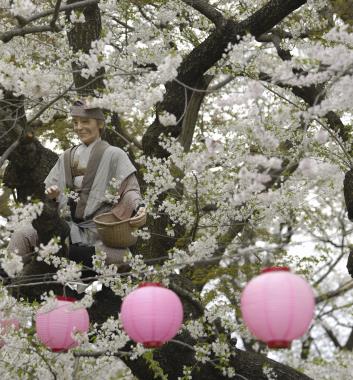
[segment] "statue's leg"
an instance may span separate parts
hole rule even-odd
[[[69,258],[74,261],[80,263],[80,261],[84,265],[88,267],[92,268],[92,256],[95,255],[96,249],[106,252],[106,265],[115,264],[119,265],[124,263],[124,258],[127,254],[129,252],[128,248],[124,248],[120,249],[107,247],[103,244],[96,245],[95,247],[91,246],[86,246],[82,245],[72,244],[69,249]]]
[[[24,264],[28,263],[31,259],[33,255],[35,247],[39,244],[37,231],[36,231],[31,224],[22,227],[15,231],[12,235],[9,243],[7,249],[8,253],[15,253],[22,257]]]
[[[92,257],[95,253],[95,248],[92,246],[88,246],[75,244],[71,244],[69,247],[69,259],[74,261],[78,263],[82,263],[85,266],[91,268],[93,267],[92,261]]]
[[[100,242],[95,245],[96,249],[102,251],[106,253],[106,259],[105,261],[106,265],[114,264],[119,265],[123,264],[124,262],[124,257],[129,253],[129,249],[127,248],[114,248],[108,247],[101,242]]]

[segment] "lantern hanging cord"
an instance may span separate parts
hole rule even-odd
[[[6,289],[8,287],[14,288],[24,286],[34,286],[38,285],[51,283],[56,284],[61,284],[57,281],[53,281],[53,277],[56,275],[56,271],[42,274],[20,275],[11,277],[11,280],[24,281],[28,281],[35,280],[30,283],[21,283],[11,284],[5,285]],[[179,269],[189,266],[200,265],[206,265],[218,262],[222,260],[236,260],[238,257],[227,255],[221,254],[223,255],[216,255],[206,259],[190,262],[186,262],[178,264],[169,265],[170,268]],[[279,246],[273,247],[259,247],[246,253],[253,254],[259,253],[260,251],[267,252],[275,250],[279,248],[284,248],[285,244]],[[171,256],[163,256],[144,260],[144,264],[151,264],[158,263],[162,261],[172,260]],[[135,273],[145,273],[145,271],[135,272],[137,271],[128,271],[115,274],[122,277],[127,276],[134,272]],[[104,278],[104,276],[96,277],[83,278],[82,280],[88,280],[93,279]],[[85,266],[81,269],[91,271],[95,269],[93,268]],[[5,281],[9,281],[9,278],[5,278],[0,276],[0,283]],[[204,227],[214,227],[212,226],[201,226]],[[308,242],[314,241],[316,240],[308,240]],[[257,255],[255,256],[261,261]],[[114,277],[111,275],[107,277]],[[45,281],[43,280],[48,279]]]
[[[195,261],[187,263],[178,263],[168,266],[172,269],[180,269],[187,266],[210,264],[217,262],[223,259],[226,260],[231,260],[239,258],[232,256],[221,254],[223,255],[216,255],[206,259],[200,260]],[[145,270],[137,271],[131,270],[133,271],[120,272],[116,274],[104,276],[97,276],[84,278],[83,280],[87,280],[100,278],[120,276],[126,276],[133,273],[143,274],[147,272]],[[32,279],[50,277],[50,281],[56,274],[56,272],[53,272],[40,275],[15,276],[11,279],[17,279],[28,280]],[[173,260],[170,256],[160,256],[162,257],[148,259],[144,260],[144,264],[149,264],[158,263],[162,261]],[[94,271],[94,268],[86,266],[83,266],[83,270]],[[270,250],[269,248],[267,249],[261,248],[259,247],[252,251],[256,252],[259,251]],[[8,285],[5,287],[14,287],[23,286],[20,284],[13,285]],[[43,282],[33,283],[36,284],[47,283],[47,281],[41,281]],[[278,246],[271,249],[272,250],[278,249]],[[129,264],[129,262],[125,262],[124,264]],[[22,284],[27,286],[30,284]],[[61,283],[56,281],[55,283]]]
[[[79,279],[85,281],[114,278],[117,277],[122,277],[140,274],[145,275],[146,273],[146,269],[138,271],[133,270],[109,275],[100,275]],[[191,263],[185,263],[175,264],[170,266],[171,269],[180,269],[187,266],[198,264],[211,264],[219,261],[222,259],[230,259],[232,258],[222,255],[218,255],[220,256],[215,256],[209,259],[202,260]],[[8,288],[15,288],[33,286],[48,284],[62,284],[62,282],[55,280],[50,279],[46,281],[38,281],[26,283],[27,282],[6,285],[3,287]],[[169,259],[171,258],[167,256],[162,257],[148,260],[150,262],[157,262]],[[95,268],[84,267],[91,271]],[[74,281],[67,281],[71,283]],[[147,259],[146,261],[143,263],[147,263]]]
[[[353,289],[353,281],[351,280],[344,284],[334,291],[324,295],[320,295],[315,298],[315,303],[318,304],[338,294],[342,294],[352,289]],[[55,280],[49,280],[47,281],[36,282],[10,285],[5,285],[4,288],[15,288],[31,286],[45,285],[54,284],[58,285],[63,283]],[[117,277],[131,276],[133,272],[128,272],[118,273],[114,275],[105,275],[89,277],[80,280],[82,281],[87,281],[105,279]],[[144,274],[147,272],[145,271],[134,272],[136,274]],[[71,284],[75,281],[69,281],[65,285]]]
[[[21,281],[28,281],[35,280],[32,282],[27,282],[5,285],[4,288],[15,288],[27,286],[34,286],[46,284],[61,284],[63,283],[53,279],[56,273],[46,273],[42,275],[15,276],[11,278]],[[189,262],[171,264],[168,268],[175,270],[190,266],[200,266],[213,264],[223,260],[228,260],[233,261],[239,259],[239,256],[233,255],[231,256],[222,254],[220,255],[216,255],[206,259]],[[146,268],[139,271],[131,270],[108,275],[100,275],[79,279],[85,281],[104,279],[118,277],[122,277],[141,274],[146,276]],[[149,264],[158,263],[162,261],[173,260],[173,258],[166,256],[161,256],[161,257],[144,260],[144,264]],[[259,247],[249,251],[254,254],[263,251],[269,251],[278,249],[278,247],[268,248]],[[84,266],[82,269],[89,271],[94,271],[93,267]],[[43,281],[34,281],[40,279]],[[128,262],[121,264],[129,264]],[[150,274],[153,274],[152,270]],[[69,280],[66,284],[70,282]]]

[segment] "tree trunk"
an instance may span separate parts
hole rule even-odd
[[[205,74],[222,56],[229,43],[238,43],[241,37],[249,32],[256,37],[270,29],[285,17],[306,2],[305,0],[272,0],[248,19],[240,23],[228,19],[185,58],[178,70],[178,81],[192,87],[208,88],[205,83],[201,84]],[[192,91],[175,82],[166,84],[167,91],[164,100],[157,106],[157,118],[148,129],[143,138],[144,153],[159,157],[167,155],[158,144],[160,134],[170,132],[175,136],[179,136],[183,129],[182,140],[187,150],[190,145],[192,133],[202,99],[201,95],[192,97]],[[25,200],[29,194],[43,198],[43,180],[58,157],[39,143],[31,134],[25,133],[21,145],[9,156],[10,164],[6,172],[5,179],[7,186],[17,189],[19,200]],[[171,342],[154,352],[154,358],[171,380],[176,379],[181,376],[183,365],[194,367],[193,379],[199,380],[226,379],[214,365],[209,362],[197,368],[193,350],[185,345]],[[288,367],[268,359],[262,355],[250,352],[235,350],[235,355],[230,364],[235,367],[237,374],[248,379],[263,380],[268,378],[263,372],[263,366],[273,368],[278,380],[308,380],[308,377]],[[101,23],[98,5],[92,5],[83,10],[86,19],[85,23],[75,24],[68,34],[69,43],[75,52],[81,50],[88,54],[92,42],[101,36]],[[121,301],[111,290],[105,289],[96,295],[96,301],[90,311],[92,322],[102,322],[111,315],[117,316]],[[94,78],[83,78],[80,72],[82,68],[78,63],[73,63],[73,76],[77,92],[81,96],[94,94],[94,90],[103,89],[102,70]],[[139,379],[148,380],[156,378],[146,361],[142,358],[125,362]],[[54,225],[60,225],[55,215],[56,211],[48,202],[46,212],[37,222],[36,227],[41,235],[41,240],[46,241],[49,237],[45,224],[51,217]],[[4,152],[26,129],[26,123],[21,104],[21,118],[11,134],[0,142],[0,151]],[[176,242],[170,238],[165,241],[151,239],[148,248],[153,250],[155,256],[162,256]],[[161,110],[172,113],[181,120],[177,126],[169,128],[162,126],[158,120],[158,114]],[[193,103],[194,112],[188,123],[184,121],[183,115],[185,103],[185,94]],[[191,347],[196,344],[187,334],[182,334],[177,338]],[[163,232],[167,221],[153,221],[158,225],[153,231]],[[50,269],[37,263],[32,264],[46,273]],[[186,311],[192,308],[187,299],[183,299]],[[39,293],[42,289],[27,288],[30,292]],[[13,117],[15,108],[5,111]],[[9,131],[12,127],[6,124],[5,131]],[[61,225],[63,236],[65,232],[65,225]],[[71,0],[69,4],[77,1]],[[56,291],[61,291],[59,286]]]
[[[160,349],[153,350],[153,359],[159,363],[165,374],[167,374],[169,380],[176,380],[182,376],[183,366],[189,366],[193,368],[192,375],[192,380],[229,380],[229,377],[223,375],[221,371],[215,367],[216,361],[214,364],[208,363],[198,365],[195,360],[193,350],[183,345],[173,342],[169,342]],[[229,365],[234,367],[237,375],[233,379],[260,380],[268,380],[267,375],[262,371],[265,369],[272,369],[272,373],[276,374],[276,380],[311,380],[308,376],[280,363],[267,358],[263,355],[252,352],[243,351],[235,348],[235,356],[230,359]],[[155,374],[150,368],[146,366],[146,361],[142,358],[133,361],[124,359],[123,360],[129,367],[137,378],[141,380],[155,380]],[[178,340],[185,342],[192,347],[195,342],[185,336],[181,336]]]

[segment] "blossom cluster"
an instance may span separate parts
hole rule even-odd
[[[185,59],[193,48],[201,46],[215,27],[211,21],[191,7],[176,1],[139,2],[100,0],[103,30],[100,39],[93,42],[89,51],[72,51],[66,39],[66,33],[75,25],[78,29],[88,21],[80,11],[72,11],[67,18],[62,13],[57,21],[63,28],[63,32],[32,34],[0,44],[0,98],[8,91],[24,97],[24,106],[28,119],[37,114],[50,129],[55,115],[68,113],[71,98],[72,68],[79,67],[83,78],[87,80],[101,74],[105,89],[97,90],[91,104],[119,114],[122,128],[138,142],[132,149],[137,155],[146,188],[144,196],[153,222],[167,221],[161,231],[147,227],[136,232],[144,249],[156,237],[165,239],[169,248],[159,262],[148,262],[140,252],[126,255],[127,272],[119,273],[116,265],[105,265],[106,254],[98,249],[92,261],[97,281],[122,298],[134,290],[140,281],[159,281],[171,285],[174,275],[185,274],[203,291],[192,294],[204,309],[204,315],[197,319],[187,318],[183,328],[196,342],[194,350],[197,363],[195,367],[184,366],[181,379],[191,379],[199,366],[213,363],[222,376],[237,377],[236,368],[232,367],[235,344],[225,338],[235,334],[239,342],[236,347],[250,346],[257,351],[264,351],[242,324],[239,307],[241,290],[249,279],[257,273],[260,266],[276,264],[294,266],[316,286],[318,294],[326,294],[348,281],[340,261],[344,251],[352,242],[343,211],[342,186],[343,172],[352,166],[351,152],[352,136],[348,131],[352,122],[353,91],[351,86],[353,33],[331,9],[333,1],[311,0],[296,13],[287,17],[270,32],[256,38],[248,35],[229,45],[221,60],[208,71],[217,83],[230,76],[231,80],[223,88],[206,90],[190,147],[183,146],[181,140],[169,136],[167,131],[182,128],[180,115],[158,109],[171,87],[180,86],[185,97],[185,114],[192,91],[176,80],[186,67]],[[142,345],[131,346],[118,318],[112,318],[92,327],[88,336],[80,337],[84,352],[102,353],[99,358],[75,357],[72,352],[58,355],[47,351],[33,338],[32,319],[37,306],[14,300],[1,286],[0,308],[4,313],[25,315],[22,330],[10,333],[1,352],[4,365],[0,365],[1,378],[64,378],[122,378],[129,376],[121,363],[111,355],[129,346],[130,359],[149,357]],[[317,343],[311,349],[312,361],[294,360],[289,353],[277,358],[314,376],[348,378],[351,371],[348,356],[338,354],[339,361],[316,364],[314,355],[331,356],[335,349],[330,346],[326,331],[331,328],[343,342],[347,335],[346,326],[337,327],[336,320],[351,325],[352,317],[346,306],[352,302],[348,292],[322,307],[311,333]],[[20,279],[24,264],[17,252],[7,252],[5,248],[13,231],[32,222],[43,211],[41,202],[15,207],[1,232],[1,266],[9,276]],[[36,248],[36,259],[57,268],[55,281],[65,286],[81,284],[82,266],[57,255],[61,246],[56,239]],[[5,12],[1,32],[17,27],[23,17],[28,18],[44,10],[38,1],[0,0],[0,9]],[[141,138],[156,116],[167,135],[158,142],[165,153],[163,157],[147,156],[138,151]],[[235,2],[220,0],[212,3],[229,19],[244,20],[269,1],[265,0]],[[105,199],[114,204],[118,202],[119,179],[113,179]],[[89,308],[94,301],[94,292],[88,292],[79,304]],[[318,91],[308,103],[298,89]],[[270,379],[277,378],[271,367],[263,367],[263,373]],[[329,125],[333,111],[342,124]],[[47,308],[53,307],[53,294],[46,297]],[[301,347],[294,346],[292,351],[299,359]],[[303,246],[303,236],[312,242],[312,246]],[[225,333],[220,334],[214,329],[217,323]],[[77,193],[68,196],[77,200]]]

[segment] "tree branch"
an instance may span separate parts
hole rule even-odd
[[[0,40],[5,43],[9,42],[13,38],[17,36],[24,36],[28,34],[31,34],[47,32],[57,32],[62,30],[62,28],[56,25],[56,21],[60,12],[67,11],[80,8],[94,4],[98,4],[99,0],[87,0],[83,1],[73,4],[59,7],[61,0],[56,3],[56,8],[46,11],[42,12],[27,19],[21,19],[21,23],[22,27],[13,29],[4,33],[0,34]],[[49,25],[24,26],[36,20],[47,16],[53,14],[54,15]]]
[[[280,83],[276,83],[281,87],[291,88],[293,94],[303,99],[310,107],[316,104],[324,98],[324,92],[325,86],[321,85],[305,87],[291,86]],[[329,125],[333,132],[337,132],[340,137],[345,141],[350,140],[350,135],[349,131],[345,127],[340,118],[337,114],[330,110],[325,116],[327,119]],[[280,44],[282,38],[286,37],[278,31],[268,36],[268,38],[274,45],[276,49],[278,55],[283,61],[287,61],[292,59],[291,52],[282,48]],[[266,74],[261,74],[260,78],[266,81],[270,79]],[[303,70],[300,74],[304,75],[306,74]],[[321,126],[325,127],[324,125]]]
[[[59,8],[59,12],[61,12],[73,10],[99,3],[99,0],[83,0],[85,1],[81,1],[71,4],[62,6]],[[38,19],[45,17],[54,13],[55,13],[55,9],[49,9],[51,10],[44,11],[35,15],[34,15],[27,19],[25,19],[26,24],[30,23]]]
[[[166,93],[163,101],[157,106],[157,112],[166,111],[175,115],[178,120],[183,113],[184,89],[179,82],[191,87],[195,87],[195,83],[212,67],[222,58],[229,44],[238,44],[245,35],[249,33],[257,37],[269,31],[286,17],[301,6],[306,3],[306,0],[272,0],[244,21],[238,23],[230,19],[223,23],[185,57],[178,70],[178,75],[175,81],[166,84]],[[143,145],[145,154],[163,157],[168,153],[162,151],[158,143],[160,134],[165,133],[171,133],[175,137],[179,135],[182,123],[182,119],[177,126],[169,128],[160,125],[157,119],[148,129],[143,138]],[[200,1],[196,3],[205,8],[208,3]]]
[[[329,266],[325,272],[313,285],[315,287],[321,283],[332,271],[334,268],[339,262],[346,254],[346,253],[342,246],[341,252],[331,265],[329,265]]]
[[[350,280],[341,286],[337,289],[318,296],[315,300],[317,304],[321,302],[326,301],[329,299],[333,298],[346,292],[352,289],[353,289],[353,280]]]
[[[56,22],[58,18],[60,10],[60,7],[62,0],[57,0],[54,11],[53,17],[50,23],[50,25],[54,30]]]
[[[170,282],[169,287],[170,289],[175,291],[180,297],[184,298],[188,301],[193,305],[195,306],[201,316],[204,314],[204,307],[200,301],[196,299],[194,295],[190,292],[186,290],[172,282]]]
[[[112,352],[108,351],[89,351],[77,350],[73,350],[73,356],[76,357],[90,357],[97,358],[103,356],[111,356],[120,357],[128,355],[130,355],[130,353],[125,351]]]
[[[341,349],[342,347],[337,338],[331,329],[323,322],[322,321],[322,326],[328,336],[335,346],[336,348]]]
[[[182,128],[179,140],[185,151],[188,152],[190,148],[192,141],[197,120],[200,108],[203,100],[206,94],[207,88],[213,77],[209,75],[207,75],[200,80],[197,84],[197,90],[192,93],[191,98],[187,105],[186,111],[183,117]],[[204,90],[202,92],[198,90]]]
[[[113,20],[120,25],[127,29],[131,31],[135,31],[135,28],[132,27],[127,24],[126,22],[122,21],[116,17],[114,16],[113,15],[112,20]]]
[[[190,53],[183,62],[180,67],[178,79],[186,83],[192,83],[203,73],[215,64],[222,56],[229,43],[236,44],[240,42],[242,37],[249,33],[256,37],[270,30],[287,16],[302,5],[306,3],[306,0],[286,0],[282,1],[276,0],[272,0],[244,21],[238,23],[233,20],[227,20],[220,30],[216,29],[210,36]]]
[[[120,126],[119,131],[115,130],[114,128],[110,129],[112,132],[121,138],[125,141],[127,145],[133,144],[134,145],[139,149],[142,150],[142,146],[140,142],[133,136],[132,136]]]
[[[193,8],[199,12],[215,24],[217,28],[221,28],[224,24],[226,21],[225,17],[211,5],[206,1],[204,0],[182,0],[185,4],[189,5]]]
[[[1,168],[5,161],[14,150],[16,149],[20,142],[20,138],[19,138],[13,142],[6,150],[2,155],[0,158],[0,168]]]
[[[216,84],[208,89],[209,92],[213,92],[218,91],[225,86],[235,79],[235,76],[231,75],[228,75],[225,79]]]
[[[73,88],[74,84],[73,82],[69,87],[60,94],[47,104],[40,109],[37,114],[32,117],[28,122],[27,125],[30,125],[38,118],[50,107],[54,104],[60,99],[64,96]]]
[[[4,33],[0,34],[0,40],[5,43],[9,42],[13,37],[18,36],[24,36],[28,34],[32,34],[46,32],[60,31],[62,29],[56,26],[54,28],[50,25],[38,25],[40,26],[35,26],[19,28],[13,29]]]

